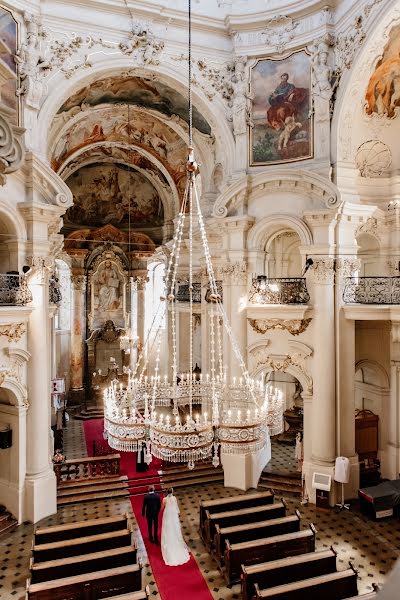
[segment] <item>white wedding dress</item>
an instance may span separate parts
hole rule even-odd
[[[191,558],[186,544],[183,538],[181,528],[179,517],[179,510],[176,498],[172,495],[169,495],[164,499],[165,505],[162,523],[161,546],[162,557],[166,565],[171,566],[177,566],[186,563]]]

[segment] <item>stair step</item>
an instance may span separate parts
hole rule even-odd
[[[260,479],[260,481],[264,483],[268,483],[272,485],[276,485],[281,484],[286,485],[290,485],[296,488],[298,487],[301,488],[302,484],[301,480],[296,479],[292,479],[289,477],[284,478],[284,477],[279,478],[279,477],[272,476],[262,475]]]
[[[10,516],[11,518],[11,512],[10,514],[7,510],[6,512],[3,512],[0,516],[0,528],[2,524],[5,521],[9,520]]]
[[[223,481],[224,477],[222,472],[222,474],[213,476],[195,478],[187,480],[172,481],[168,482],[168,486],[163,484],[163,489],[166,489],[168,487],[176,488],[181,487],[196,485],[202,483],[212,483],[216,482]]]
[[[171,481],[183,481],[187,479],[194,479],[197,477],[201,477],[217,475],[223,475],[223,471],[212,468],[212,469],[200,471],[196,473],[195,471],[189,471],[186,473],[170,475],[166,476],[161,476],[160,478],[163,483],[167,483]]]
[[[102,486],[98,481],[98,485],[88,488],[85,486],[81,488],[77,487],[70,489],[59,488],[57,491],[57,497],[65,497],[73,495],[100,492],[104,492],[118,490],[127,490],[128,486],[125,482],[115,483],[112,487],[108,485]]]
[[[127,488],[122,490],[110,490],[101,492],[80,494],[67,497],[61,497],[57,499],[57,505],[63,505],[81,502],[98,500],[103,499],[119,497],[125,497],[129,495]]]
[[[280,492],[288,492],[292,493],[296,495],[301,495],[302,491],[302,489],[300,488],[281,483],[272,483],[266,484],[268,483],[264,482],[259,484],[258,488],[259,487],[263,489],[273,490],[275,492],[279,491]]]
[[[68,489],[78,487],[82,487],[86,486],[90,488],[90,486],[105,485],[113,485],[119,483],[127,483],[128,481],[127,476],[116,476],[114,477],[100,477],[84,479],[77,479],[66,481],[62,481],[58,486],[58,490],[64,489]]]
[[[179,466],[164,467],[162,470],[157,471],[159,476],[163,476],[175,473],[190,472],[186,464]],[[194,471],[205,470],[209,470],[207,469],[214,468],[211,463],[196,463]],[[219,466],[216,470],[223,470]]]
[[[0,524],[0,535],[2,534],[6,531],[17,526],[19,522],[15,519],[10,515],[10,516],[7,520],[3,520]]]
[[[302,475],[301,471],[279,471],[266,468],[262,472],[261,476],[266,476],[281,477],[301,480],[302,479]]]

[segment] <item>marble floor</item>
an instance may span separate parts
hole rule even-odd
[[[306,528],[311,521],[318,529],[317,542],[317,550],[332,546],[338,554],[339,569],[345,569],[350,560],[359,573],[359,592],[364,593],[372,589],[372,583],[383,584],[386,575],[400,554],[400,521],[395,519],[373,522],[362,515],[355,506],[352,510],[339,512],[335,508],[328,512],[320,512],[312,505],[302,506],[297,498],[286,498],[290,515],[298,508],[303,516],[303,527]],[[180,504],[182,525],[185,538],[208,584],[214,600],[232,600],[240,597],[240,585],[227,588],[214,560],[208,553],[199,537],[198,528],[198,508],[199,500],[232,495],[238,491],[225,488],[220,484],[214,484],[207,486],[191,487],[184,491],[177,492],[177,497]],[[29,575],[29,563],[33,526],[27,523],[20,526],[13,531],[0,536],[0,600],[24,600],[26,579]],[[114,499],[78,504],[60,509],[57,514],[42,521],[39,525],[48,525],[124,513],[128,512],[133,522],[138,548],[138,553],[144,560],[144,584],[150,587],[151,597],[156,600],[160,598],[146,554],[144,544],[135,520],[129,499]],[[65,433],[66,443],[66,454],[71,458],[76,451],[86,454],[84,442],[82,422],[71,420]]]

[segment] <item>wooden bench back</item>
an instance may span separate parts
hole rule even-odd
[[[105,598],[102,600],[148,600],[150,597],[150,593],[149,586],[147,586],[144,590],[111,597]]]
[[[226,545],[227,539],[232,544],[270,537],[290,533],[298,532],[300,529],[301,516],[297,510],[295,515],[268,520],[256,523],[247,524],[223,528],[220,528],[218,522],[215,527],[216,532],[214,539],[215,550],[220,560],[222,560]]]
[[[236,510],[242,508],[249,508],[255,506],[259,506],[263,504],[272,504],[274,500],[274,495],[270,490],[265,492],[259,492],[251,494],[245,494],[207,501],[202,501],[200,504],[200,527],[202,528],[206,517],[205,510],[208,510],[213,513],[221,512],[231,510]]]
[[[119,515],[116,516],[77,522],[54,526],[46,528],[37,528],[34,535],[34,544],[39,545],[45,543],[50,543],[70,539],[77,538],[120,530],[128,527],[128,515]]]
[[[207,542],[211,543],[215,534],[215,525],[218,524],[220,528],[266,520],[278,518],[286,516],[286,503],[282,500],[281,502],[253,507],[240,509],[233,511],[226,511],[218,513],[212,513],[206,509],[205,529]]]
[[[242,565],[249,565],[307,553],[315,551],[315,545],[316,529],[312,523],[308,529],[297,532],[274,536],[267,538],[232,544],[227,540],[224,556],[225,568],[225,574],[227,582],[232,583],[239,580],[241,575]]]
[[[138,564],[109,569],[50,581],[42,583],[31,584],[29,579],[27,585],[27,600],[66,600],[96,600],[99,598],[104,598],[107,593],[115,595],[138,591],[142,588],[141,568]]]
[[[326,574],[332,573],[336,571],[336,552],[332,549],[319,552],[313,552],[248,566],[242,565],[242,596],[244,600],[251,600],[255,593],[255,584],[258,584],[260,589],[265,589],[280,585]]]
[[[357,573],[351,568],[345,571],[341,571],[287,584],[264,590],[261,590],[257,584],[255,586],[256,593],[254,597],[258,599],[281,600],[304,600],[305,597],[309,600],[342,600],[349,598],[349,594],[353,595],[357,593]]]
[[[137,550],[131,546],[71,557],[37,563],[31,562],[31,583],[40,583],[57,579],[64,578],[76,575],[81,575],[92,572],[106,570],[111,565],[115,568],[135,564],[137,557]]]
[[[47,561],[61,559],[67,557],[77,556],[89,553],[129,546],[132,544],[132,534],[129,528],[123,530],[101,534],[88,536],[81,538],[43,544],[33,546],[33,556],[35,562]]]

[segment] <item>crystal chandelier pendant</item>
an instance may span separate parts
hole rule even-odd
[[[186,169],[186,185],[173,239],[170,245],[170,256],[165,275],[165,290],[160,299],[159,309],[163,314],[155,331],[150,330],[133,372],[128,368],[128,383],[125,388],[113,382],[105,393],[105,428],[109,445],[117,450],[136,451],[146,445],[146,462],[150,454],[166,461],[187,463],[188,469],[193,469],[197,461],[208,460],[217,468],[224,454],[249,454],[257,452],[268,444],[268,423],[269,389],[261,382],[257,382],[250,377],[228,319],[215,276],[196,184],[199,173],[192,142],[193,137],[191,83],[191,28],[189,3],[189,57],[188,61],[189,103],[189,142]],[[206,267],[210,302],[209,335],[209,374],[194,373],[194,341],[193,272],[195,231],[200,240]],[[187,248],[186,264],[188,269],[189,323],[186,339],[189,353],[187,374],[180,371],[177,335],[177,289],[181,247]],[[163,332],[161,324],[167,318],[169,323],[170,339],[167,346],[172,349],[169,358],[168,373],[160,374],[160,361]],[[231,347],[237,362],[236,376],[229,380],[223,354],[223,338]],[[154,365],[149,377],[149,363]],[[153,340],[151,348],[144,349]],[[127,345],[127,339],[121,343]]]

